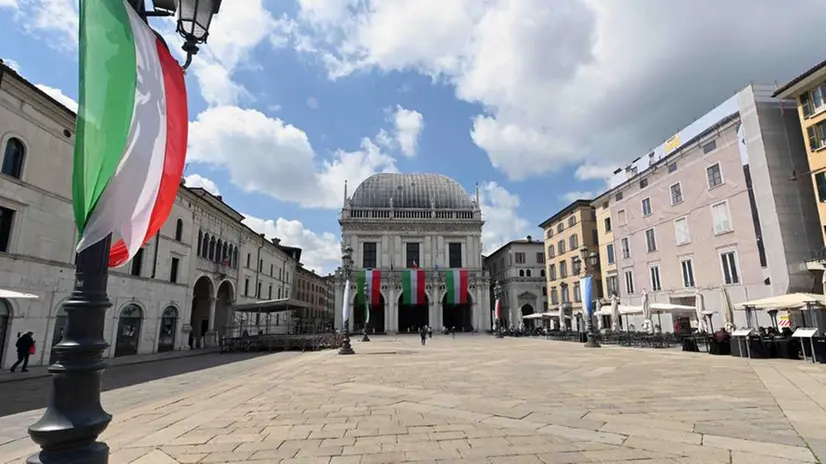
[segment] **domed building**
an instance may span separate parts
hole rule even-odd
[[[349,197],[345,184],[344,204],[340,216],[342,247],[349,245],[353,250],[353,264],[350,281],[350,330],[358,333],[366,328],[369,333],[413,333],[423,326],[432,326],[436,331],[446,327],[461,331],[479,331],[491,328],[489,285],[483,270],[481,237],[483,222],[478,197],[472,198],[457,181],[441,174],[408,174],[380,173],[367,178]],[[336,288],[336,328],[343,328],[341,311],[345,276],[339,271]]]

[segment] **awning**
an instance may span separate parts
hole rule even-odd
[[[794,293],[784,295],[754,300],[736,304],[734,308],[738,310],[744,310],[747,306],[754,309],[773,310],[802,309],[806,307],[808,303],[814,303],[822,306],[826,306],[826,296],[824,295],[805,293]]]
[[[40,298],[37,295],[25,293],[9,290],[4,289],[0,289],[0,299],[36,299]]]
[[[653,313],[669,313],[692,312],[696,312],[695,306],[680,305],[676,304],[668,303],[651,303],[650,307]]]
[[[236,312],[257,313],[267,313],[282,312],[300,309],[310,309],[311,305],[308,303],[293,299],[286,299],[265,300],[252,303],[235,305],[231,308]]]
[[[638,306],[620,305],[619,304],[618,309],[621,316],[625,315],[629,315],[642,314],[642,307]],[[598,315],[611,315],[611,305],[607,305],[600,308],[595,314]]]
[[[533,313],[529,315],[523,316],[523,319],[540,319],[544,317],[554,317],[558,316],[558,313],[545,312],[543,313]]]

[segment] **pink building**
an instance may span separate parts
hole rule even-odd
[[[610,208],[617,282],[623,304],[640,305],[642,291],[649,293],[649,301],[694,306],[696,293],[702,293],[707,310],[720,311],[721,287],[725,287],[733,304],[747,300],[798,291],[811,292],[820,286],[803,265],[811,250],[822,245],[817,210],[811,195],[812,188],[810,176],[795,176],[808,170],[807,159],[794,104],[771,98],[773,88],[766,86],[749,86],[674,136],[661,146],[613,174],[610,191],[600,197],[605,200],[597,208]],[[751,325],[771,325],[767,314],[757,314]],[[662,315],[663,330],[671,331],[675,318]],[[745,326],[745,314],[735,311],[735,324]],[[715,329],[724,322],[719,312],[712,317]],[[693,321],[694,313],[684,314]]]

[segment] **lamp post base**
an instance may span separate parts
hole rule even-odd
[[[26,460],[26,464],[72,464],[76,463],[89,464],[108,464],[109,460],[109,448],[105,443],[95,442],[83,448],[69,451],[56,451],[52,452],[42,451],[39,453],[31,456]]]
[[[364,342],[369,342],[371,341],[366,332],[364,332],[363,336],[361,341]]]
[[[350,340],[349,333],[345,332],[343,341],[341,347],[338,352],[339,355],[349,355],[356,354],[352,348]]]
[[[601,346],[598,341],[597,336],[595,333],[589,332],[587,334],[587,340],[584,346],[590,348],[597,348],[601,347]]]

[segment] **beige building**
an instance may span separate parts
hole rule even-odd
[[[483,265],[490,275],[492,288],[498,281],[503,291],[501,308],[504,326],[519,326],[523,317],[535,313],[546,312],[548,303],[545,267],[545,255],[543,242],[528,236],[526,238],[509,242],[485,258]],[[494,311],[495,298],[491,295],[491,311]]]
[[[606,299],[612,295],[619,295],[619,289],[620,289],[614,240],[613,227],[611,216],[610,202],[609,201],[610,195],[606,192],[593,200],[592,205],[596,213],[596,227],[598,235],[599,251],[599,260],[602,279],[602,286]]]
[[[105,356],[114,357],[196,348],[215,343],[217,336],[233,329],[233,305],[259,301],[270,293],[289,295],[298,257],[284,247],[262,237],[242,223],[244,217],[218,197],[202,189],[181,187],[167,222],[156,236],[150,239],[130,262],[109,272],[108,296],[113,306],[107,311],[105,335],[110,344]],[[0,176],[0,288],[34,294],[35,300],[0,299],[0,366],[7,367],[14,362],[14,333],[33,330],[38,349],[32,360],[33,366],[50,362],[52,348],[61,338],[67,321],[63,304],[73,289],[76,234],[71,195],[75,114],[0,62],[0,155],[4,156]]]
[[[582,257],[599,252],[596,213],[591,200],[581,199],[575,201],[539,225],[543,229],[546,263],[546,277],[549,299],[549,307],[563,312],[567,318],[565,323],[568,328],[576,328],[571,322],[573,317],[582,313],[582,297],[580,285],[580,279],[585,276],[586,270]],[[593,301],[603,298],[601,273],[598,265],[593,269],[587,269],[593,276]]]
[[[310,322],[314,324],[320,324],[324,320],[324,316],[328,306],[328,290],[325,278],[317,274],[313,271],[305,268],[300,264],[296,271],[297,278],[295,283],[294,298],[308,304],[309,308],[296,316],[301,318],[303,322]]]

